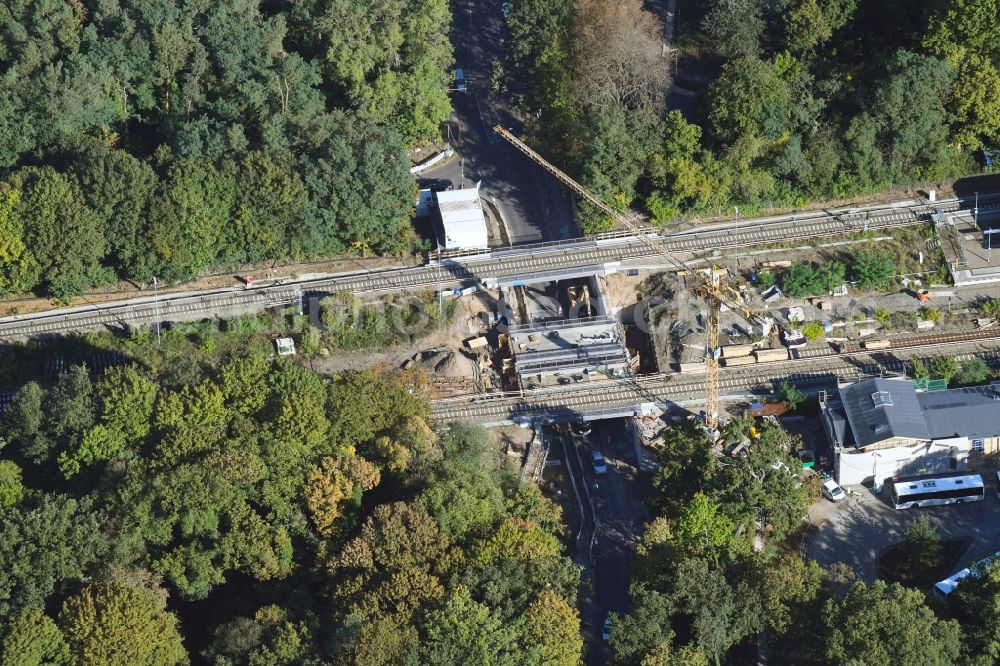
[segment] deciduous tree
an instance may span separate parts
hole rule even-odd
[[[253,618],[239,617],[216,628],[214,640],[206,655],[216,664],[272,664],[276,666],[289,666],[320,663],[315,639],[314,628],[304,621],[294,619],[288,610],[275,605],[263,607],[256,612]]]
[[[720,77],[709,91],[709,118],[714,134],[723,144],[734,144],[746,139],[776,139],[788,130],[792,97],[788,82],[779,77],[771,63],[752,57],[742,57],[730,61],[724,66]]]
[[[658,507],[669,516],[675,517],[679,514],[698,490],[708,487],[716,469],[716,462],[704,432],[693,424],[687,422],[677,426],[672,426],[664,432],[663,444],[659,456],[660,466],[654,474],[652,483],[656,493],[655,501]]]
[[[96,385],[97,398],[100,405],[100,422],[85,432],[80,439],[71,441],[59,457],[60,468],[67,477],[77,474],[81,468],[99,461],[106,461],[123,455],[130,450],[135,453],[151,430],[151,421],[157,386],[135,366],[110,368]]]
[[[557,594],[549,590],[543,590],[533,602],[529,605],[525,614],[524,623],[533,642],[537,641],[540,647],[540,658],[538,663],[548,666],[574,666],[579,663],[583,648],[578,611]]]
[[[15,462],[8,460],[0,460],[0,507],[9,507],[14,506],[20,503],[24,497],[25,491],[22,479],[21,469]]]
[[[75,661],[96,666],[146,666],[150,664],[161,664],[168,666],[186,664],[190,661],[183,645],[176,617],[165,609],[164,597],[151,590],[116,582],[92,583],[65,602],[59,615],[59,623]]]
[[[27,291],[36,285],[39,275],[39,267],[33,254],[25,242],[24,221],[17,212],[22,193],[20,179],[15,178],[7,181],[0,181],[0,295],[14,294]]]
[[[717,663],[729,648],[744,638],[758,633],[766,623],[759,594],[745,581],[739,580],[731,584],[722,571],[712,568],[707,559],[686,559],[677,565],[676,575],[676,588],[673,596],[677,609],[690,617],[696,645],[710,659]]]
[[[956,359],[951,356],[939,356],[932,359],[930,366],[930,373],[932,377],[950,382],[955,375],[959,373],[959,365]]]
[[[1000,13],[1000,2],[996,0],[943,0],[929,4],[930,14],[928,20],[928,29],[923,38],[923,46],[936,55],[953,58],[959,57],[964,54],[979,54],[986,57],[994,56],[1000,52],[1000,26],[995,19]]]
[[[149,220],[149,206],[159,179],[150,165],[124,150],[112,150],[103,144],[94,142],[78,157],[72,172],[88,205],[103,222],[113,264],[117,267],[121,275],[148,282],[153,276],[151,248],[148,238]]]
[[[155,254],[155,265],[165,279],[174,280],[193,277],[213,263],[225,238],[225,231],[230,224],[235,200],[235,180],[231,169],[219,169],[204,160],[184,159],[172,162],[151,204],[149,237]]]
[[[760,55],[760,43],[765,27],[763,15],[763,3],[758,0],[713,0],[702,24],[702,28],[709,35],[721,54],[729,58],[756,57]]]
[[[977,358],[971,358],[962,362],[960,371],[954,378],[957,383],[964,384],[980,384],[986,381],[989,377],[991,373],[990,367],[984,360]]]
[[[22,172],[24,185],[16,213],[22,221],[26,243],[38,263],[43,286],[51,294],[60,298],[68,298],[79,294],[91,286],[106,281],[110,275],[99,266],[107,251],[105,222],[86,204],[79,189],[73,180],[49,167],[28,168]]]
[[[447,599],[441,608],[430,612],[423,624],[424,634],[420,649],[421,659],[424,663],[443,666],[465,662],[494,666],[513,666],[519,662],[517,635],[502,623],[490,609],[474,601],[466,589],[459,587]]]
[[[995,602],[1000,594],[1000,562],[995,560],[977,567],[976,575],[964,578],[949,600],[950,605],[957,613],[957,617],[962,623],[968,642],[964,650],[972,664],[977,657],[993,661],[1000,659],[1000,609]]]
[[[834,661],[871,664],[892,662],[905,663],[947,664],[956,663],[961,649],[961,629],[956,621],[939,619],[925,603],[925,597],[920,591],[905,588],[898,584],[888,585],[881,580],[869,585],[859,582],[854,584],[844,599],[829,601],[823,611],[823,622],[826,629],[826,657]]]
[[[102,528],[103,515],[88,501],[75,499],[53,493],[44,495],[35,503],[23,503],[17,507],[3,510],[0,514],[0,559],[6,564],[0,571],[0,618],[13,610],[29,606],[41,606],[59,583],[84,580],[92,568],[109,550],[108,536]]]
[[[314,525],[319,533],[325,536],[331,536],[343,514],[344,507],[349,502],[356,506],[360,505],[361,494],[379,484],[380,476],[379,471],[369,461],[351,454],[345,454],[335,457],[325,457],[307,473],[304,491],[305,501]]]
[[[53,620],[38,608],[25,608],[9,618],[5,632],[0,643],[0,666],[68,666],[71,662],[70,652],[61,632]]]
[[[733,552],[743,548],[736,530],[736,524],[721,511],[717,503],[701,492],[696,492],[689,503],[681,512],[674,529],[673,542],[681,552],[698,557],[717,557],[721,553]]]
[[[675,635],[671,624],[676,609],[669,595],[650,589],[645,583],[636,581],[632,583],[629,592],[631,607],[629,614],[613,614],[613,630],[610,641],[616,663],[627,664],[638,664],[660,645],[670,645]]]
[[[958,65],[954,87],[949,100],[949,109],[955,118],[956,129],[953,135],[955,140],[962,145],[973,149],[990,148],[1000,145],[1000,98],[992,92],[1000,88],[1000,72],[991,60],[980,53],[968,53]]]
[[[666,55],[660,21],[637,0],[608,3],[597,0],[577,0],[573,32],[576,78],[579,99],[587,106],[599,111],[606,111],[613,108],[658,110],[670,85],[670,62]]]
[[[791,50],[799,53],[812,50],[829,40],[833,32],[844,26],[856,9],[857,0],[799,0],[785,15],[785,25],[786,39]]]

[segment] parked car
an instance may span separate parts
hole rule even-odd
[[[451,180],[443,179],[435,179],[429,178],[427,179],[418,179],[417,184],[420,189],[429,189],[434,192],[453,190],[453,183]]]
[[[603,475],[607,473],[607,465],[603,454],[597,451],[592,451],[592,457],[593,467],[595,475]]]
[[[580,420],[570,424],[570,427],[573,433],[577,435],[584,436],[589,435],[592,431],[591,425],[586,420]]]
[[[610,617],[606,617],[603,624],[602,637],[603,641],[609,641],[611,633],[612,621]]]
[[[463,69],[458,67],[455,74],[456,84],[456,91],[464,93],[467,92],[467,85]]]
[[[827,478],[823,483],[821,489],[823,496],[835,503],[841,502],[845,499],[846,495],[844,491],[835,480],[831,478]]]

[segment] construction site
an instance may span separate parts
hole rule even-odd
[[[463,354],[472,361],[472,392],[484,399],[552,389],[591,386],[659,374],[690,375],[704,386],[703,408],[695,410],[712,431],[720,421],[719,369],[795,360],[836,353],[849,344],[871,350],[889,347],[888,337],[929,328],[970,323],[960,310],[948,307],[948,315],[932,321],[928,312],[949,293],[924,289],[920,278],[906,279],[899,295],[878,295],[878,302],[893,310],[891,322],[875,311],[883,309],[845,282],[820,297],[790,300],[773,280],[757,281],[758,273],[784,270],[793,262],[775,258],[775,251],[739,254],[739,244],[706,248],[702,252],[672,251],[654,240],[656,233],[638,215],[615,210],[501,127],[496,127],[497,134],[553,175],[583,201],[610,217],[653,257],[642,262],[615,261],[556,270],[525,271],[512,278],[482,279],[477,289],[443,292],[445,296],[465,300],[471,293],[493,304],[478,335],[465,341]],[[816,249],[847,246],[869,240],[835,240]],[[875,227],[867,213],[852,213],[851,220]],[[928,240],[927,255],[935,249]],[[787,248],[790,253],[809,248]],[[924,252],[914,262],[923,264]]]

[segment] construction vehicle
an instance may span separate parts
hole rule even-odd
[[[641,219],[632,211],[626,213],[616,210],[552,164],[499,124],[493,129],[498,135],[550,173],[583,199],[609,216],[664,259],[681,274],[694,279],[699,293],[709,301],[708,323],[706,327],[707,339],[705,358],[706,382],[705,421],[708,428],[717,431],[719,424],[719,400],[720,316],[722,305],[752,321],[754,314],[744,303],[740,294],[722,281],[723,272],[713,265],[710,270],[702,271],[692,268],[651,238],[657,230],[642,225]]]

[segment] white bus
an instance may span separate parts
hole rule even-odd
[[[928,506],[984,500],[985,487],[981,476],[977,474],[967,475],[931,478],[923,477],[898,479],[891,486],[891,500],[895,509],[903,509],[918,506]]]
[[[967,577],[975,571],[979,571],[993,560],[1000,556],[1000,551],[954,574],[948,578],[935,584],[934,589],[934,593],[942,598],[947,598],[956,588],[961,580]]]

